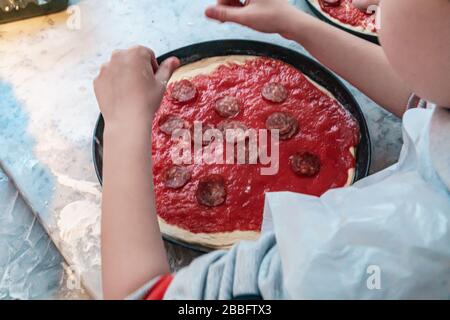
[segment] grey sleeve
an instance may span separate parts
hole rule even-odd
[[[245,296],[259,296],[265,299],[284,299],[288,298],[283,286],[283,280],[280,257],[277,250],[276,240],[273,234],[263,235],[257,242],[242,242],[235,246],[229,251],[219,251],[208,254],[197,259],[189,266],[179,271],[176,275],[166,294],[165,299],[181,299],[210,300],[214,299],[229,300]]]

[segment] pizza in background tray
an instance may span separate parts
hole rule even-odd
[[[153,141],[152,153],[156,204],[161,231],[166,235],[181,241],[213,248],[226,248],[241,240],[253,240],[259,237],[263,217],[264,199],[265,192],[289,191],[319,196],[331,188],[343,187],[352,183],[355,172],[355,152],[360,136],[358,123],[353,117],[327,90],[315,83],[295,68],[281,61],[263,57],[245,56],[224,56],[205,59],[185,65],[176,71],[169,82],[167,91],[155,118],[152,129]],[[278,171],[270,175],[261,175],[261,169],[271,166],[257,159],[255,163],[246,152],[240,164],[212,163],[199,162],[173,163],[173,150],[178,141],[172,135],[182,128],[186,132],[199,132],[192,129],[201,122],[203,131],[211,129],[221,132],[236,128],[245,133],[251,130],[266,130],[270,139],[274,129],[279,133],[279,157],[274,160],[278,165]],[[227,135],[223,142],[200,138],[200,145],[189,140],[193,155],[204,152],[214,143],[229,144]],[[236,135],[233,142],[249,137]]]
[[[375,13],[366,13],[354,7],[351,0],[308,0],[312,5],[334,23],[346,29],[348,29],[354,32],[376,37],[377,36],[376,19]]]

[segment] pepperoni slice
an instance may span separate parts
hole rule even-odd
[[[270,82],[265,85],[262,90],[262,97],[267,100],[276,103],[280,103],[284,102],[287,98],[288,96],[288,92],[286,88],[281,84],[273,82]]]
[[[180,129],[185,129],[189,127],[189,123],[180,117],[175,115],[167,115],[169,116],[162,117],[159,122],[159,129],[164,133],[168,135],[172,135],[173,132]]]
[[[311,153],[307,152],[299,152],[291,156],[290,160],[291,168],[297,175],[305,177],[311,177],[316,176],[320,172],[321,164],[320,159],[315,155]]]
[[[332,7],[336,7],[340,5],[341,4],[341,0],[321,0],[322,4],[325,6]]]
[[[200,134],[195,131],[195,126],[192,126],[191,129],[191,137],[193,142],[200,141],[203,146],[206,146],[210,144],[213,140],[205,140],[205,132],[211,129],[215,129],[214,125],[210,124],[202,124],[202,135],[200,136],[198,135]]]
[[[280,135],[280,140],[288,140],[295,136],[298,133],[299,127],[298,121],[295,119],[291,119],[292,122],[291,131],[283,135]]]
[[[268,130],[279,130],[280,140],[288,140],[298,133],[299,125],[298,120],[292,116],[286,113],[282,112],[276,112],[270,115],[266,121],[266,126]]]
[[[194,85],[193,83],[188,80],[180,80],[174,84],[170,97],[173,100],[180,103],[185,103],[189,102],[193,100],[197,97],[197,89]]]
[[[215,110],[221,117],[226,118],[230,118],[236,116],[240,111],[239,101],[234,97],[230,96],[225,96],[225,97],[218,99],[215,104]]]
[[[198,184],[196,195],[197,202],[202,205],[209,207],[216,207],[221,205],[226,201],[227,193],[225,183],[225,179],[220,175],[211,175],[201,179]]]
[[[236,143],[236,142],[245,140],[247,138],[248,132],[248,128],[246,125],[239,121],[230,121],[226,120],[221,122],[217,125],[217,127],[222,133],[224,137],[224,139],[228,142],[232,142]]]
[[[165,187],[172,189],[180,189],[184,187],[190,180],[191,178],[191,174],[190,170],[185,167],[177,166],[172,166],[170,167],[164,171],[163,175],[163,179]]]

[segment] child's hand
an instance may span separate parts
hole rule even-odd
[[[178,58],[171,58],[165,61],[159,67],[153,51],[144,47],[138,46],[127,50],[119,51],[114,52],[110,61],[102,66],[100,73],[94,82],[94,88],[98,103],[104,118],[107,126],[120,126],[121,128],[130,129],[137,127],[141,124],[146,126],[150,126],[155,112],[158,108],[166,88],[167,82],[174,71],[180,64]]]
[[[362,11],[366,12],[371,6],[375,6],[379,5],[380,0],[354,0],[353,3],[353,5]]]
[[[205,12],[206,16],[212,19],[224,22],[232,22],[240,24],[261,32],[270,33],[275,33],[284,34],[288,32],[290,25],[290,18],[293,12],[298,11],[286,0],[247,0],[245,6],[238,1],[234,0],[218,0],[218,4],[207,8]]]

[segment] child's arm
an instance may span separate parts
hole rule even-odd
[[[358,38],[334,27],[328,25],[293,7],[285,0],[251,0],[247,6],[243,7],[227,5],[233,1],[219,0],[219,5],[208,8],[205,13],[210,18],[225,22],[233,22],[241,24],[262,32],[277,33],[302,45],[314,56],[332,70],[354,85],[368,96],[391,112],[399,116],[403,114],[411,92],[407,85],[396,75],[387,60],[381,47]]]
[[[159,68],[152,50],[141,47],[136,47],[126,51],[116,51],[108,64],[104,65],[94,84],[96,96],[105,121],[104,142],[102,224],[102,269],[104,298],[109,299],[124,298],[148,279],[170,272],[156,217],[153,193],[151,162],[151,126],[154,114],[160,104],[165,88],[165,84],[179,63],[177,59],[168,59]]]

